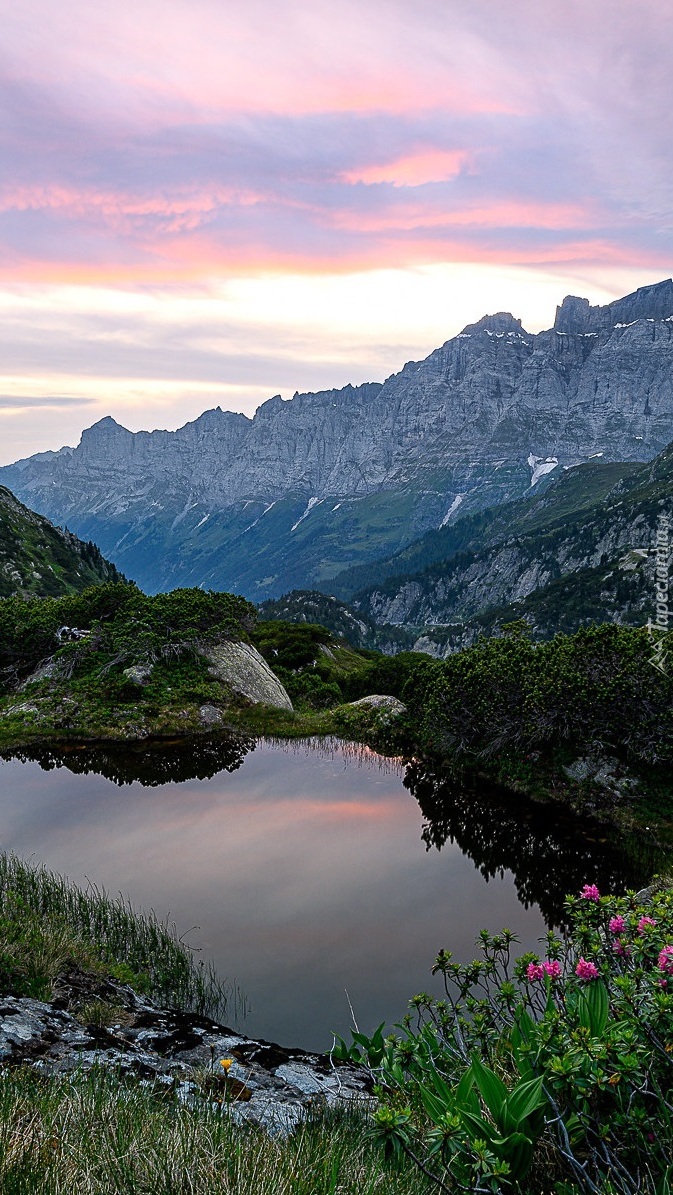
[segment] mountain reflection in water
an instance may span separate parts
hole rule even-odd
[[[642,837],[627,837],[605,825],[571,814],[567,808],[553,803],[537,804],[481,780],[460,781],[426,761],[405,762],[383,758],[365,747],[328,740],[309,740],[274,744],[287,750],[336,756],[345,755],[400,772],[403,783],[417,802],[425,820],[421,835],[429,850],[453,842],[469,857],[486,880],[511,870],[517,895],[526,908],[537,903],[549,927],[563,923],[563,900],[568,893],[578,892],[585,883],[596,883],[603,893],[642,887],[664,862],[661,851]],[[194,739],[118,745],[84,744],[35,746],[0,754],[0,758],[36,762],[45,771],[64,766],[75,774],[97,774],[120,786],[137,782],[146,787],[212,778],[222,772],[235,772],[257,743],[246,736],[217,734]]]
[[[511,870],[519,898],[527,907],[537,902],[549,927],[563,924],[563,901],[566,894],[579,892],[585,883],[595,883],[603,894],[641,888],[665,861],[661,851],[641,836],[625,836],[622,832],[584,817],[580,819],[561,804],[534,803],[481,780],[459,781],[423,760],[408,764],[403,782],[417,801],[425,820],[421,835],[429,848],[455,842],[473,861],[485,879]]]

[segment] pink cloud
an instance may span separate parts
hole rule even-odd
[[[471,155],[465,150],[449,150],[427,149],[418,151],[385,164],[375,164],[344,172],[343,180],[354,185],[359,182],[366,184],[391,183],[396,187],[414,187],[433,182],[449,181],[459,175],[470,160]]]
[[[307,271],[442,261],[556,261],[604,258],[665,264],[670,256],[671,122],[642,117],[665,110],[672,21],[648,0],[616,19],[606,0],[597,0],[590,13],[570,0],[562,18],[527,0],[511,10],[478,0],[469,5],[433,0],[344,0],[338,7],[329,0],[249,0],[247,6],[188,0],[119,0],[113,7],[76,1],[26,0],[3,20],[4,80],[0,100],[8,115],[1,133],[5,184],[0,191],[0,251],[4,276],[144,282],[288,268]]]

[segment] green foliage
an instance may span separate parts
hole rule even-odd
[[[661,1195],[673,1178],[673,1110],[669,1104],[673,1081],[673,890],[662,886],[639,897],[601,897],[594,885],[585,885],[581,897],[566,900],[569,932],[563,941],[548,934],[545,959],[530,953],[512,960],[513,933],[480,934],[481,957],[465,967],[453,962],[449,951],[441,950],[432,969],[444,979],[445,999],[436,1000],[424,993],[414,998],[399,1033],[382,1040],[381,1026],[370,1040],[358,1033],[351,1048],[339,1041],[336,1057],[351,1057],[371,1067],[381,1104],[375,1114],[373,1131],[390,1150],[408,1154],[445,1190],[590,1192],[609,1192],[613,1195]]]
[[[368,653],[370,657],[369,663],[360,671],[351,675],[343,686],[346,699],[351,701],[373,694],[389,695],[400,698],[407,682],[414,676],[421,673],[424,668],[433,661],[424,653],[404,651],[392,656],[375,653]]]
[[[90,633],[88,638],[61,648],[62,657],[70,661],[69,671],[90,666],[93,655],[98,668],[153,661],[163,658],[174,659],[191,652],[197,643],[220,634],[240,638],[255,624],[255,608],[243,598],[229,594],[190,589],[178,589],[166,594],[147,596],[133,585],[119,582],[92,587],[80,594],[56,599],[26,600],[19,598],[0,599],[0,675],[11,681],[32,671],[41,660],[59,650],[58,631],[63,625]]]
[[[266,621],[279,620],[287,622],[317,624],[328,629],[331,634],[344,639],[355,647],[376,648],[376,630],[373,621],[331,595],[315,590],[293,590],[280,598],[259,603],[259,616]]]
[[[69,532],[58,529],[46,519],[27,509],[4,487],[0,486],[0,599],[18,594],[25,596],[52,597],[78,592],[94,584],[123,579],[114,566],[103,558],[98,548],[92,542],[84,543]]]
[[[287,672],[293,672],[308,667],[312,668],[320,662],[321,646],[328,645],[332,638],[331,633],[323,626],[311,623],[296,623],[283,620],[261,621],[257,626],[253,638],[256,647],[275,671],[283,669]]]
[[[549,643],[533,644],[520,629],[499,639],[483,640],[472,648],[413,672],[402,693],[422,744],[427,750],[476,758],[511,752],[523,753],[568,744],[576,747],[605,746],[626,759],[655,765],[673,757],[673,674],[662,674],[651,666],[652,647],[646,631],[608,625],[585,628],[571,636],[558,635]]]
[[[390,687],[376,689],[371,686],[378,683],[400,687],[409,672],[410,663],[396,657],[392,659],[375,652],[356,650],[338,639],[325,627],[315,624],[278,619],[258,623],[253,636],[255,645],[282,681],[296,707],[323,710],[374,692],[393,693]]]

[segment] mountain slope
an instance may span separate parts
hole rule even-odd
[[[100,544],[103,552],[148,590],[196,584],[242,592],[259,601],[294,588],[323,587],[346,567],[399,551],[430,528],[449,526],[461,515],[538,492],[567,468],[596,457],[625,462],[650,460],[673,439],[673,282],[669,279],[600,308],[571,296],[558,308],[554,328],[532,336],[507,312],[482,318],[420,362],[411,362],[384,382],[264,402],[253,419],[216,409],[175,432],[131,433],[108,418],[83,433],[80,446],[37,455],[0,470],[0,478],[31,506]]]
[[[89,586],[122,579],[115,567],[105,560],[95,545],[83,542],[67,531],[61,531],[44,518],[29,510],[19,502],[9,490],[0,486],[0,598],[16,595],[56,597],[80,591]]]
[[[360,592],[352,599],[356,611],[375,623],[421,628],[443,625],[444,631],[424,631],[429,650],[449,650],[473,642],[478,635],[516,617],[527,617],[542,636],[560,629],[570,631],[590,621],[645,622],[655,607],[654,547],[660,515],[673,510],[673,444],[649,464],[621,466],[590,464],[571,470],[557,485],[528,504],[517,503],[487,512],[467,530],[454,529],[454,537],[430,535],[404,553],[378,565],[385,581]],[[395,576],[391,573],[399,563],[424,559],[443,546],[447,555],[420,571]],[[462,548],[468,536],[472,546],[469,552]]]

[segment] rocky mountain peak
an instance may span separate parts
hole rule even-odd
[[[628,324],[640,319],[661,320],[673,315],[673,281],[669,278],[658,283],[640,288],[626,296],[604,306],[591,306],[586,298],[567,296],[556,310],[554,330],[565,333],[579,333],[608,331],[619,324]]]
[[[601,307],[569,295],[557,310],[556,332],[528,333],[509,311],[487,315],[421,361],[411,362],[386,381],[267,400],[252,419],[215,408],[178,431],[130,432],[108,417],[84,433],[79,447],[52,458],[42,455],[0,470],[0,477],[29,505],[95,542],[128,574],[151,591],[180,584],[206,584],[266,599],[297,587],[314,587],[347,566],[403,547],[429,528],[445,527],[473,511],[531,493],[583,461],[649,461],[673,440],[673,319],[673,282],[670,278]]]
[[[510,312],[499,312],[494,314],[482,316],[477,322],[464,327],[462,335],[471,334],[481,331],[493,334],[522,333],[522,320],[515,318]]]
[[[116,421],[112,416],[106,416],[95,423],[89,428],[84,430],[81,437],[80,446],[83,447],[88,444],[94,444],[99,445],[107,440],[114,438],[132,436],[133,434]]]
[[[598,309],[592,308],[586,298],[570,295],[565,297],[561,305],[557,307],[554,325],[554,330],[566,333],[582,333],[589,329],[592,313]]]

